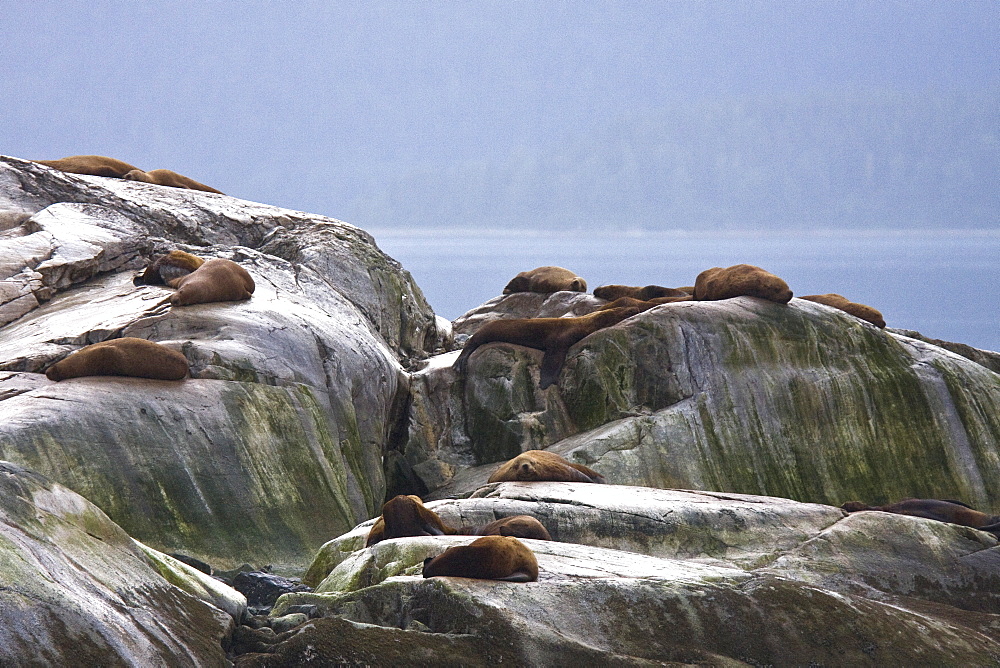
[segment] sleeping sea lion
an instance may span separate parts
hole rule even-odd
[[[178,290],[171,297],[171,304],[179,306],[215,302],[245,300],[250,298],[256,286],[249,273],[237,263],[224,259],[214,258],[206,261],[193,272],[167,282]]]
[[[607,483],[603,475],[583,465],[573,463],[554,453],[542,450],[528,450],[503,464],[487,479],[489,483],[512,481],[545,481],[595,483]]]
[[[801,296],[801,299],[807,300],[833,307],[873,324],[880,328],[884,328],[886,323],[880,311],[867,305],[850,301],[841,295],[836,293],[827,293],[829,294]]]
[[[601,306],[596,309],[598,311],[619,308],[633,307],[638,309],[642,312],[663,304],[684,301],[691,301],[693,297],[687,293],[682,296],[652,298],[648,300],[642,300],[630,297],[620,297]]]
[[[543,389],[556,382],[570,347],[593,332],[613,325],[640,312],[638,308],[629,307],[597,311],[581,317],[519,319],[496,320],[486,323],[471,337],[452,367],[461,373],[466,371],[468,359],[477,348],[488,343],[501,342],[524,346],[545,351],[541,364],[539,387]]]
[[[784,304],[792,299],[792,292],[785,281],[759,267],[745,264],[740,264],[725,268],[715,267],[701,272],[696,279],[694,294],[694,300],[721,300],[741,296],[750,296]]]
[[[685,297],[689,294],[683,290],[653,285],[649,285],[642,287],[637,287],[621,285],[607,285],[596,288],[593,292],[594,296],[611,302],[623,297],[630,297],[634,299],[645,301],[656,298],[667,297]]]
[[[185,189],[189,189],[221,194],[225,194],[218,190],[175,172],[167,169],[157,169],[146,172],[138,169],[134,169],[124,174],[123,178],[128,180],[139,181],[159,185]]]
[[[125,376],[163,380],[180,380],[189,374],[189,365],[184,355],[159,344],[139,338],[123,337],[89,345],[53,364],[46,371],[46,376],[51,380],[56,381],[85,376]]]
[[[444,524],[437,514],[424,506],[420,497],[413,495],[397,495],[383,505],[382,514],[369,533],[366,543],[366,548],[386,539],[413,536],[440,535],[451,535],[460,532]]]
[[[80,155],[67,157],[56,160],[34,160],[34,162],[68,173],[108,177],[123,178],[137,167],[116,159],[97,155]]]
[[[173,250],[158,257],[140,273],[133,278],[133,284],[137,286],[142,285],[167,285],[171,281],[191,273],[200,267],[205,261],[201,258],[186,252],[177,250]]]
[[[525,515],[517,515],[496,520],[485,525],[477,527],[464,527],[457,532],[461,534],[478,535],[482,536],[491,535],[496,535],[543,540],[551,540],[550,534],[541,522],[533,517]]]
[[[426,559],[423,568],[423,578],[447,576],[497,580],[513,582],[532,582],[538,580],[538,564],[533,552],[515,537],[489,535],[479,538],[468,545],[451,547],[436,557]]]
[[[847,512],[870,511],[879,511],[918,517],[970,527],[989,532],[1000,538],[1000,516],[990,515],[975,510],[960,502],[955,501],[931,499],[907,499],[899,502],[882,506],[869,506],[857,501],[843,503],[841,508]]]
[[[503,290],[503,294],[509,294],[519,292],[529,292],[550,293],[564,291],[586,292],[587,288],[586,281],[569,270],[564,268],[553,266],[545,266],[518,273],[516,277],[511,280]]]

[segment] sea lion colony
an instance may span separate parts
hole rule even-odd
[[[34,160],[33,162],[68,173],[116,178],[178,188],[222,194],[220,191],[182,175],[167,169],[158,169],[147,172],[132,165],[116,159],[97,155],[77,155],[54,160]]]
[[[552,540],[548,530],[535,518],[525,515],[510,516],[479,526],[450,527],[433,511],[425,507],[418,496],[400,496],[389,500],[367,537],[366,548],[386,539],[431,535],[471,535],[492,537],[489,541],[477,540],[468,545],[449,548],[437,556],[424,560],[423,577],[447,576],[525,582],[537,581],[538,564],[530,548],[514,538]],[[487,482],[492,483],[509,481],[528,482],[566,482],[605,483],[604,476],[583,465],[570,462],[557,454],[533,449],[499,465]],[[845,512],[878,511],[912,516],[969,527],[988,532],[1000,539],[1000,517],[979,512],[959,501],[928,499],[909,499],[882,506],[871,506],[855,501],[844,503],[841,507]],[[497,540],[500,536],[511,540]]]
[[[159,256],[132,279],[135,286],[160,285],[177,289],[170,299],[172,306],[178,306],[249,299],[255,288],[254,281],[248,272],[237,263],[222,258],[204,259],[180,250],[174,250]],[[183,354],[151,341],[129,337],[122,337],[90,345],[70,354],[48,367],[45,374],[50,380],[57,381],[86,376],[125,376],[161,380],[181,380],[189,374],[188,362]]]
[[[569,348],[590,334],[655,307],[676,302],[721,300],[746,295],[786,305],[793,293],[782,279],[758,267],[743,264],[725,268],[715,267],[700,273],[693,286],[680,287],[607,285],[594,289],[594,295],[608,302],[593,313],[575,318],[508,319],[485,324],[470,340],[453,366],[460,372],[466,371],[469,357],[479,347],[496,341],[543,349],[540,384],[543,389],[556,382]],[[454,547],[424,562],[423,577],[448,575],[525,582],[538,580],[538,566],[532,551],[514,537],[551,540],[548,530],[535,518],[523,515],[503,518],[482,526],[449,527],[416,496],[398,496],[387,501],[369,535],[366,547],[391,538],[425,535],[477,535],[482,537],[467,546]],[[174,306],[249,299],[254,290],[254,281],[245,269],[226,259],[206,260],[177,249],[159,257],[134,279],[135,285],[165,285],[177,290],[170,300]],[[119,375],[176,381],[189,375],[187,359],[180,353],[150,341],[126,337],[90,345],[50,366],[45,375],[55,381],[90,375]],[[540,481],[606,483],[602,474],[547,451],[528,451],[500,465],[488,481]],[[216,189],[166,169],[146,171],[124,162],[103,156],[72,156],[58,160],[36,162],[65,172],[109,177],[222,194]],[[972,527],[1000,535],[1000,516],[989,516],[953,500],[911,499],[884,506],[868,506],[857,501],[843,504],[845,512],[879,511],[910,515]],[[504,288],[502,293],[575,291],[587,292],[586,280],[561,267],[547,266],[519,273]],[[832,293],[802,298],[836,308],[880,327],[886,327],[880,311]]]
[[[490,321],[480,327],[468,341],[452,367],[459,373],[466,373],[470,358],[477,349],[489,343],[505,343],[525,346],[543,351],[539,375],[540,390],[556,384],[570,348],[594,332],[613,326],[637,314],[661,305],[689,301],[718,301],[746,295],[786,305],[794,295],[786,282],[774,274],[754,265],[738,264],[726,268],[714,267],[701,272],[696,278],[695,285],[676,288],[653,285],[639,287],[623,285],[609,285],[596,288],[592,294],[606,302],[590,314],[577,317],[543,318],[511,318]],[[586,282],[569,269],[553,266],[546,266],[518,273],[503,290],[504,295],[524,291],[550,293],[564,290],[586,291]],[[838,294],[811,295],[805,299],[836,308],[880,327],[886,327],[881,312],[869,306],[852,302]]]

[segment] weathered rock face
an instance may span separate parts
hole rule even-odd
[[[137,544],[93,504],[64,487],[10,462],[0,462],[0,654],[6,665],[119,665],[226,666],[223,643],[247,604],[240,594],[180,563]]]
[[[883,331],[837,310],[800,300],[784,305],[744,297],[717,302],[681,302],[661,306],[595,333],[572,348],[557,386],[539,391],[537,376],[541,352],[506,344],[485,345],[470,360],[468,375],[460,377],[449,367],[455,353],[443,356],[413,377],[410,434],[402,456],[433,497],[467,492],[481,485],[494,467],[464,469],[507,459],[524,450],[547,448],[596,469],[616,483],[740,492],[838,504],[853,499],[885,501],[915,496],[962,499],[987,512],[1000,512],[1000,413],[1000,377],[984,367],[933,345]]]
[[[97,504],[133,536],[163,551],[181,551],[225,567],[252,559],[287,570],[300,569],[322,542],[377,512],[386,494],[381,455],[408,390],[401,362],[426,355],[437,343],[435,317],[407,273],[379,250],[367,234],[345,223],[217,195],[107,178],[69,175],[11,158],[0,161],[0,209],[9,228],[0,237],[0,268],[6,292],[0,293],[0,454],[59,480]],[[147,264],[152,254],[179,247],[204,257],[220,256],[236,260],[253,274],[258,289],[249,301],[170,308],[168,288],[131,285],[132,270]],[[193,377],[180,382],[94,377],[51,383],[40,375],[48,365],[83,345],[123,335],[153,340],[186,354]]]
[[[1000,661],[1000,546],[991,534],[933,521],[874,512],[847,515],[833,507],[762,497],[565,483],[504,483],[483,489],[475,498],[429,504],[447,520],[476,520],[521,513],[534,515],[564,542],[525,540],[539,560],[539,582],[515,584],[458,578],[421,578],[422,559],[474,538],[451,536],[394,539],[348,552],[349,535],[340,539],[340,560],[312,594],[289,594],[278,600],[275,615],[292,605],[315,605],[324,614],[352,623],[351,632],[365,637],[362,647],[383,647],[395,639],[422,647],[434,641],[442,653],[455,644],[465,666],[509,661],[520,666],[602,661],[618,665],[644,665],[647,661],[708,662],[717,665],[841,665],[990,664]],[[308,639],[318,651],[324,620],[314,620],[273,651],[285,661],[303,656]],[[348,651],[327,637],[326,648],[343,656]]]
[[[1000,549],[994,536],[970,529],[882,513],[845,514],[831,505],[856,499],[875,504],[912,496],[956,498],[1000,514],[1000,376],[988,369],[992,355],[951,346],[969,359],[899,332],[882,331],[835,309],[795,299],[787,307],[750,298],[663,305],[596,333],[572,348],[557,385],[538,390],[539,350],[494,343],[477,351],[462,378],[449,368],[459,352],[440,354],[493,318],[583,316],[604,302],[581,293],[515,294],[492,300],[450,325],[435,318],[411,278],[362,231],[338,221],[212,194],[67,173],[0,156],[0,455],[48,475],[101,507],[118,525],[80,497],[14,465],[1,468],[1,520],[0,654],[65,664],[62,628],[77,629],[73,658],[97,664],[221,663],[220,640],[246,609],[245,598],[156,550],[183,552],[223,567],[253,560],[296,575],[316,555],[303,581],[319,591],[285,595],[272,614],[279,633],[317,611],[326,616],[276,636],[248,633],[238,665],[293,665],[310,660],[391,665],[570,664],[965,664],[1000,663]],[[539,583],[519,584],[419,577],[421,560],[473,538],[439,537],[388,540],[366,549],[362,544],[387,493],[468,496],[429,503],[451,525],[477,525],[518,513],[538,517],[557,541],[529,541],[543,570]],[[170,307],[168,288],[131,285],[132,273],[159,253],[174,249],[235,260],[250,271],[258,287],[250,301]],[[90,376],[52,384],[41,372],[83,345],[122,336],[144,337],[185,354],[192,377],[178,382]],[[615,484],[515,483],[481,486],[499,462],[533,447],[549,449],[598,470]]]

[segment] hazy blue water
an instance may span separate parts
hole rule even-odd
[[[1000,231],[832,230],[809,232],[649,232],[622,230],[610,233],[580,232],[553,233],[521,230],[387,229],[372,231],[380,247],[410,271],[437,314],[451,319],[497,295],[517,272],[543,265],[566,266],[587,280],[590,289],[605,284],[691,286],[700,270],[740,263],[756,264],[785,278],[796,295],[836,292],[881,310],[889,326],[918,330],[925,335],[1000,351],[1000,329],[997,322],[1000,311]]]

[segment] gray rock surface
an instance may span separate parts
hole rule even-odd
[[[1000,412],[1000,375],[939,347],[882,330],[835,309],[797,299],[785,306],[745,296],[718,302],[682,302],[660,306],[595,333],[571,348],[557,386],[538,390],[539,351],[508,344],[484,345],[470,359],[466,376],[451,370],[452,352],[413,376],[409,436],[398,455],[424,485],[415,492],[436,497],[466,494],[483,483],[497,463],[528,449],[548,449],[602,472],[611,482],[655,487],[703,489],[774,496],[835,504],[856,499],[884,502],[913,496],[961,499],[986,512],[1000,512]]]
[[[665,662],[722,665],[1000,665],[1000,547],[990,533],[871,511],[847,515],[834,506],[855,499],[875,504],[915,496],[961,499],[987,512],[1000,513],[1000,381],[989,353],[871,326],[836,309],[795,299],[787,307],[749,298],[663,305],[594,334],[572,348],[557,385],[538,390],[539,351],[503,343],[483,346],[460,378],[450,367],[462,342],[484,323],[500,318],[579,316],[604,303],[584,293],[516,294],[493,299],[450,324],[434,316],[407,272],[380,251],[366,232],[339,221],[208,193],[61,172],[0,156],[0,456],[45,474],[102,508],[13,464],[0,477],[8,486],[4,587],[0,587],[0,652],[65,664],[64,628],[85,630],[72,638],[86,663],[148,665],[216,665],[232,619],[246,615],[243,597],[159,551],[182,552],[224,568],[250,561],[296,576],[320,590],[282,596],[272,614],[278,629],[238,627],[241,666],[352,662],[375,665],[661,665]],[[535,515],[557,540],[529,542],[542,567],[539,583],[519,584],[419,577],[421,561],[471,537],[391,539],[367,549],[362,545],[387,493],[421,493],[449,525],[477,525],[514,514]],[[174,249],[237,261],[251,272],[258,288],[250,301],[172,308],[169,288],[131,285],[132,275],[158,253]],[[192,377],[178,382],[92,376],[52,384],[42,374],[49,364],[88,344],[124,335],[151,339],[185,354]],[[499,462],[531,448],[545,448],[601,471],[613,484],[484,483]]]
[[[0,651],[4,665],[93,666],[129,665],[214,666],[227,665],[222,644],[232,631],[234,620],[231,614],[241,615],[246,603],[239,594],[176,561],[138,545],[97,507],[63,486],[12,463],[0,462]]]
[[[714,665],[991,665],[1000,659],[1000,545],[991,534],[930,520],[872,512],[846,515],[837,508],[773,498],[565,483],[507,483],[483,489],[477,497],[428,504],[451,521],[526,513],[536,516],[556,535],[574,542],[523,540],[535,553],[541,570],[538,583],[516,584],[457,578],[421,578],[422,559],[474,539],[460,536],[401,538],[346,552],[348,536],[342,537],[343,557],[312,594],[287,594],[277,602],[274,615],[293,605],[315,605],[321,614],[363,626],[368,646],[379,646],[390,638],[448,637],[451,642],[471,641],[463,665],[486,665],[501,661],[522,665],[604,661],[613,665],[644,665],[648,662],[708,663]],[[312,634],[307,623],[300,634],[273,649],[287,660]]]
[[[25,212],[29,218],[7,215],[8,227],[0,237],[0,269],[3,273],[0,337],[0,456],[22,463],[86,495],[136,538],[162,551],[181,551],[225,568],[252,559],[298,572],[323,542],[377,512],[386,492],[381,453],[404,405],[408,383],[403,367],[441,345],[434,316],[407,272],[380,251],[367,233],[338,221],[212,194],[107,178],[69,175],[17,159],[0,158],[0,210]],[[237,261],[249,270],[258,286],[250,301],[170,308],[168,287],[131,285],[131,276],[157,253],[175,248]],[[52,384],[39,375],[48,365],[86,344],[129,335],[155,341],[186,354],[193,377],[179,382],[91,376]]]

